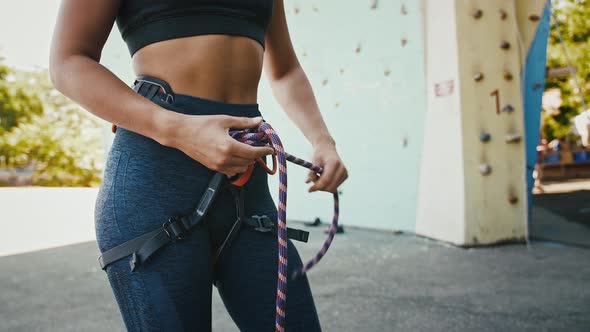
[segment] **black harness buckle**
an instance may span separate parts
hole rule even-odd
[[[274,225],[269,217],[265,215],[260,216],[258,215],[252,215],[251,218],[257,221],[257,225],[254,229],[257,231],[262,232],[270,232],[273,230],[272,227]]]
[[[175,216],[168,219],[168,221],[164,222],[162,226],[163,231],[164,231],[172,243],[177,241],[184,240],[190,231],[184,223],[184,218],[177,216]]]

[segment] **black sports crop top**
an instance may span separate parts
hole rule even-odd
[[[273,0],[123,0],[116,19],[118,28],[132,55],[141,48],[155,42],[171,39],[196,35],[217,34],[237,35],[249,37],[257,41],[264,47],[265,33],[272,16],[273,8]]]

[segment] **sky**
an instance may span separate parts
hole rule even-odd
[[[59,5],[60,0],[25,0],[13,1],[11,0],[2,2],[2,18],[0,21],[0,56],[6,57],[5,62],[8,64],[20,67],[32,67],[36,66],[47,67],[48,63],[50,41],[54,26]]]

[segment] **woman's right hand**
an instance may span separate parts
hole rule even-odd
[[[172,113],[175,117],[170,126],[163,144],[179,149],[192,158],[212,170],[231,176],[245,172],[250,164],[254,162],[257,157],[273,154],[275,149],[269,147],[256,147],[237,141],[229,135],[229,129],[241,129],[257,127],[262,122],[262,118],[235,117],[226,115],[189,115],[177,113]]]

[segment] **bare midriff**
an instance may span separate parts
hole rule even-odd
[[[256,103],[258,84],[261,76],[263,60],[263,47],[256,41],[247,37],[224,35],[199,35],[162,41],[145,46],[135,53],[132,60],[133,68],[136,75],[148,75],[162,79],[169,83],[174,93],[190,95],[230,103]]]

